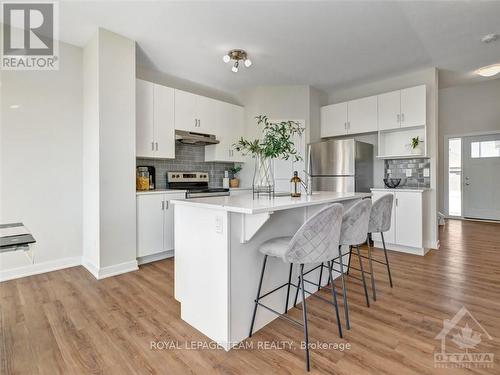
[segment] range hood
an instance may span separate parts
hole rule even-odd
[[[220,140],[217,140],[215,135],[201,133],[185,131],[181,130],[175,130],[175,140],[185,144],[198,145],[205,145],[218,144]]]

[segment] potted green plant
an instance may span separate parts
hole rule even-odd
[[[292,158],[296,161],[303,160],[294,146],[294,137],[303,133],[304,129],[297,121],[292,121],[270,122],[267,116],[263,115],[256,116],[257,126],[261,127],[262,135],[261,139],[247,140],[242,137],[233,147],[236,151],[240,152],[244,155],[251,155],[255,160],[255,167],[253,183],[253,191],[258,194],[265,193],[270,195],[274,194],[274,182],[272,162],[273,159],[282,159],[287,160]]]
[[[229,181],[229,185],[231,188],[235,188],[239,187],[239,178],[238,180],[237,175],[242,169],[243,168],[239,165],[234,165],[233,167],[229,168],[229,172],[231,175],[232,176],[230,180]]]
[[[411,138],[410,148],[411,148],[413,154],[423,154],[420,144],[424,141],[420,139],[418,135],[417,137],[415,137]]]

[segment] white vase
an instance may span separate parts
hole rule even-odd
[[[416,147],[411,149],[411,153],[417,155],[423,155],[423,153],[422,149],[418,146]]]

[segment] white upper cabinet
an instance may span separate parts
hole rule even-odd
[[[426,86],[423,85],[418,86],[401,90],[401,127],[407,127],[422,126],[426,124]]]
[[[197,95],[183,91],[179,90],[175,90],[175,129],[195,132],[199,131],[198,126],[198,119],[196,115],[196,103]]]
[[[321,133],[321,137],[329,137],[347,134],[348,110],[348,104],[349,103],[345,102],[321,107],[321,117],[320,121]]]
[[[347,134],[353,134],[371,132],[377,131],[377,96],[373,96],[347,102],[348,103],[348,115]]]
[[[421,85],[383,94],[378,96],[378,116],[379,130],[387,130],[405,127],[426,126],[426,85]]]
[[[142,80],[136,80],[136,156],[150,158],[175,158],[174,112],[174,91],[173,89]]]
[[[167,87],[154,84],[154,127],[156,157],[161,158],[175,158],[175,140],[174,117],[174,89]]]
[[[175,90],[175,129],[196,132],[212,134],[216,131],[217,101],[213,99],[179,90]]]
[[[400,90],[395,91],[379,95],[378,96],[378,130],[384,130],[395,129],[400,127],[401,107],[401,94]]]
[[[244,133],[244,108],[240,106],[218,101],[216,101],[216,120],[215,133],[220,143],[215,145],[209,145],[205,146],[205,161],[243,162],[245,158],[232,147]]]

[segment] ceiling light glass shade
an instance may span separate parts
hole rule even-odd
[[[238,64],[239,66],[238,62],[235,62],[235,63],[232,68],[232,72],[237,73],[238,71]]]
[[[230,61],[230,56],[226,54],[226,55],[223,56],[223,60],[226,64],[227,63]]]
[[[476,71],[475,73],[481,76],[486,77],[490,77],[500,73],[500,64],[496,64],[484,67],[483,67],[477,70]]]
[[[247,68],[251,66],[252,65],[252,61],[249,59],[245,59],[244,64],[246,68],[247,66]]]

